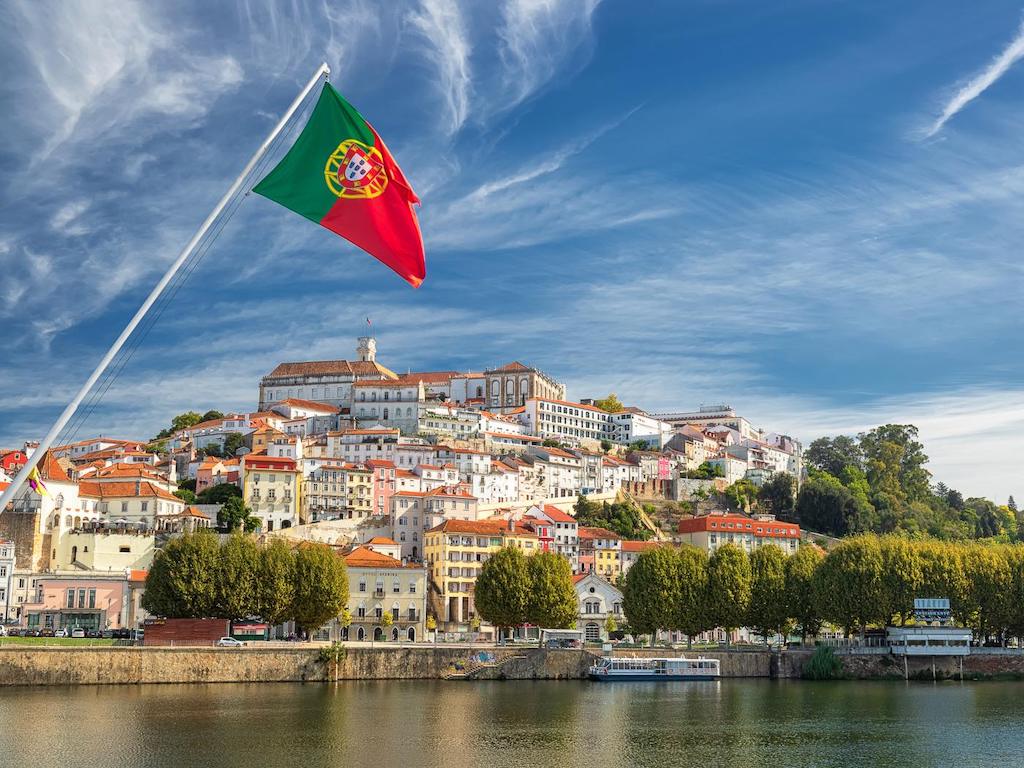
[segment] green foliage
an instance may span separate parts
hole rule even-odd
[[[610,530],[625,538],[635,540],[647,540],[652,532],[642,524],[639,512],[633,504],[616,502],[610,504],[606,502],[597,503],[589,501],[581,494],[574,508],[577,524],[582,527],[602,527]]]
[[[216,584],[215,609],[218,616],[236,620],[256,615],[258,611],[256,587],[259,576],[260,547],[251,536],[234,533],[220,547]]]
[[[606,453],[612,449],[614,445],[611,441],[606,439],[601,439],[600,444],[601,450]]]
[[[219,546],[216,536],[207,532],[185,534],[171,541],[157,553],[147,575],[145,592],[142,598],[142,605],[149,613],[170,618],[205,618],[215,616],[216,600],[216,582],[219,571]]]
[[[578,613],[578,604],[572,578],[572,569],[567,558],[552,552],[540,552],[528,558],[527,563],[530,582],[529,597],[527,606],[526,619],[529,623],[546,628],[571,628],[575,626]]]
[[[193,491],[186,488],[178,488],[173,494],[186,503],[190,505],[195,503],[196,499],[196,495]]]
[[[605,398],[594,401],[594,406],[604,411],[610,413],[619,413],[624,410],[624,406],[615,393],[611,393]]]
[[[194,493],[196,489],[196,479],[185,479],[178,481],[177,486],[179,490],[183,489],[191,491]]]
[[[226,457],[234,457],[239,449],[245,445],[245,438],[243,434],[236,432],[232,432],[227,435],[223,448],[222,455]]]
[[[294,553],[294,591],[292,613],[297,625],[304,630],[311,633],[333,618],[339,616],[347,604],[349,595],[347,571],[344,560],[325,544],[304,542]]]
[[[201,416],[198,422],[195,423],[200,423],[224,418],[224,414],[218,410],[209,410]]]
[[[658,547],[641,553],[627,573],[623,590],[623,609],[630,625],[638,634],[652,634],[659,629],[673,628],[677,621],[677,606],[681,589],[679,561],[674,550],[667,547]]]
[[[292,548],[282,539],[273,538],[261,549],[257,567],[258,571],[255,589],[255,613],[272,625],[283,623],[291,617],[295,598],[295,582],[294,578],[295,558]]]
[[[708,581],[707,604],[710,625],[721,627],[730,631],[743,625],[750,606],[752,579],[750,560],[743,550],[733,544],[726,544],[719,547],[710,557],[708,563]]]
[[[836,536],[843,536],[855,530],[857,515],[857,505],[852,493],[836,478],[826,473],[822,472],[814,475],[804,483],[797,498],[794,518],[803,528]]]
[[[513,627],[523,624],[526,620],[530,597],[530,575],[527,559],[519,548],[509,546],[501,548],[488,559],[481,570],[476,582],[474,596],[477,613],[499,629]]]
[[[226,532],[244,531],[251,534],[260,527],[261,521],[257,518],[252,516],[251,510],[244,502],[241,497],[231,496],[222,506],[217,515],[217,524],[219,529]]]
[[[705,461],[695,470],[686,471],[683,476],[688,479],[709,479],[722,478],[726,475],[722,466],[714,465],[707,461]]]
[[[786,556],[780,548],[774,545],[768,544],[757,548],[750,556],[751,583],[749,607],[745,624],[766,639],[770,636],[777,633],[785,637],[791,624],[786,597]]]
[[[810,680],[833,680],[842,676],[842,663],[829,646],[818,646],[813,654],[806,664],[803,670],[803,678]]]
[[[242,496],[242,491],[238,486],[231,483],[220,483],[206,488],[196,496],[196,503],[201,504],[223,504],[230,499],[236,497],[240,499]]]
[[[852,437],[841,435],[833,438],[827,437],[818,438],[811,443],[804,455],[806,461],[809,466],[828,473],[833,476],[838,477],[849,467],[859,469],[863,467],[863,453],[857,441]]]
[[[542,446],[552,448],[562,448],[562,443],[556,439],[552,438],[547,438],[542,441]]]
[[[759,507],[768,514],[772,514],[781,519],[787,519],[793,515],[796,498],[796,479],[789,472],[778,472],[771,475],[757,492],[756,499]]]
[[[170,427],[165,429],[158,433],[157,439],[169,438],[178,431],[194,426],[202,421],[203,417],[198,413],[194,411],[188,411],[173,417]]]
[[[787,559],[785,565],[785,592],[786,614],[793,620],[803,639],[810,635],[817,635],[821,625],[821,616],[818,609],[819,601],[815,586],[815,574],[824,557],[823,553],[817,546],[803,546]]]
[[[914,598],[919,596],[923,580],[923,575],[920,556],[917,550],[908,540],[890,536],[880,539],[881,553],[881,586],[883,594],[883,615],[888,623],[894,620],[904,623],[912,616]]]
[[[758,497],[759,489],[752,481],[745,479],[740,479],[725,489],[724,495],[731,509],[745,512],[749,512],[751,507]]]
[[[816,592],[822,617],[845,630],[848,635],[871,624],[884,622],[886,610],[883,591],[881,546],[877,537],[861,536],[844,540],[832,550],[818,568],[816,574]]]
[[[708,569],[708,557],[705,550],[683,545],[676,553],[679,591],[674,605],[674,616],[670,627],[684,633],[690,639],[713,627],[710,623],[707,609]]]

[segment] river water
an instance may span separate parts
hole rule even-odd
[[[379,767],[497,766],[619,768],[638,765],[654,768],[741,766],[803,767],[1024,766],[1024,683],[830,683],[730,680],[712,683],[465,682],[348,682],[336,684],[249,684],[64,687],[0,689],[0,766],[30,767],[149,768]]]

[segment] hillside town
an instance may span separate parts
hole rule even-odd
[[[282,362],[258,382],[257,409],[246,413],[186,414],[152,441],[95,436],[53,447],[38,464],[45,494],[25,487],[0,515],[0,609],[4,622],[44,633],[73,626],[94,634],[135,629],[148,617],[141,605],[147,571],[159,549],[180,533],[224,527],[227,507],[243,515],[245,528],[264,538],[327,543],[344,557],[349,567],[351,626],[343,631],[353,639],[424,639],[429,615],[439,631],[453,637],[481,631],[473,596],[476,577],[491,553],[510,545],[531,552],[555,552],[568,559],[580,593],[580,627],[589,639],[606,638],[611,617],[621,616],[621,581],[641,552],[665,542],[686,542],[710,551],[730,541],[750,551],[767,541],[794,552],[802,536],[798,525],[701,501],[743,480],[755,487],[782,473],[799,485],[804,474],[802,445],[790,436],[761,429],[724,404],[655,414],[610,398],[570,400],[565,385],[543,371],[517,361],[479,372],[429,371],[398,374],[378,361],[375,338],[359,337],[354,360]],[[635,523],[617,531],[576,518],[582,502],[595,509],[630,510]],[[0,488],[6,485],[35,448],[31,443],[0,453]],[[393,612],[389,630],[367,620]],[[656,514],[659,505],[677,514]]]

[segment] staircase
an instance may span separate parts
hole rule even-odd
[[[527,657],[521,654],[507,657],[500,660],[490,661],[480,661],[471,663],[461,669],[453,669],[446,672],[442,675],[442,679],[449,680],[467,680],[478,679],[479,674],[485,670],[498,669],[510,661],[522,659]]]

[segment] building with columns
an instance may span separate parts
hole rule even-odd
[[[500,367],[484,371],[485,394],[485,407],[494,412],[503,413],[523,407],[529,398],[543,398],[561,400],[566,397],[566,387],[538,369],[514,361]]]

